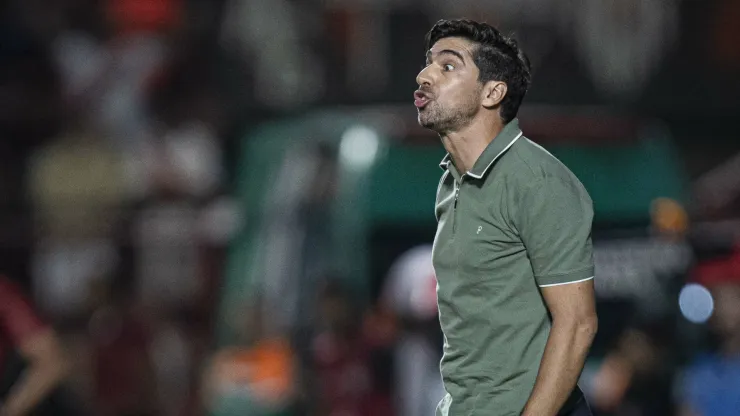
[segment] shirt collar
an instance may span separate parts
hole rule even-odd
[[[515,118],[505,125],[501,132],[490,143],[476,161],[473,167],[466,174],[474,178],[481,179],[486,173],[497,159],[504,153],[522,136],[522,132],[519,126],[518,119]],[[440,163],[440,167],[444,170],[448,170],[451,166],[452,162],[449,154],[447,154]]]

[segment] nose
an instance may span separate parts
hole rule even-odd
[[[430,68],[430,66],[425,66],[419,73],[416,78],[416,81],[419,86],[425,86],[423,85],[430,86],[432,83],[432,78]]]

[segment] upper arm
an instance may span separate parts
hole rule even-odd
[[[514,217],[515,224],[528,255],[537,284],[541,287],[584,281],[594,278],[593,251],[591,237],[593,214],[592,201],[583,187],[576,179],[549,177],[540,180],[526,187],[519,199]],[[577,287],[593,287],[587,284]]]
[[[544,287],[541,288],[541,292],[546,305],[552,317],[553,321],[564,320],[573,320],[581,322],[585,322],[596,319],[596,314],[593,278],[589,280],[566,284]]]

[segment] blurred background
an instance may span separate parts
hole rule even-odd
[[[438,370],[441,348],[430,253],[436,225],[432,207],[444,152],[436,136],[419,128],[411,101],[427,30],[440,18],[467,17],[488,22],[517,37],[533,63],[534,83],[519,116],[526,135],[550,150],[575,172],[595,200],[594,237],[600,330],[580,383],[598,415],[740,415],[740,137],[737,131],[740,96],[740,0],[445,1],[431,0],[4,0],[0,4],[0,398],[6,414],[133,416],[245,415],[430,416],[442,393]],[[35,391],[21,390],[33,372]]]

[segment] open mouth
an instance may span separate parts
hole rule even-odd
[[[428,103],[431,99],[427,94],[422,91],[418,90],[414,93],[414,105],[419,109],[424,108]]]

